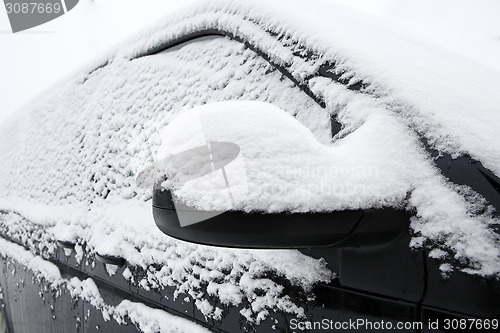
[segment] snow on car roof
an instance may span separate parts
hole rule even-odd
[[[306,4],[298,0],[272,2],[255,0],[243,3],[236,1],[212,1],[187,10],[184,14],[164,20],[121,51],[122,56],[132,56],[143,53],[189,32],[216,29],[226,31],[252,44],[256,45],[276,62],[287,66],[299,80],[312,75],[324,61],[336,61],[336,70],[352,82],[361,81],[370,84],[369,90],[395,112],[403,115],[413,127],[435,142],[436,146],[442,150],[454,153],[467,153],[481,161],[498,175],[500,171],[500,151],[497,144],[500,140],[500,133],[494,125],[500,124],[499,99],[500,76],[499,72],[449,51],[388,23],[360,12],[324,1],[310,1]],[[297,57],[277,39],[298,43],[307,50],[312,50],[321,57],[308,63]]]
[[[465,189],[449,183],[434,166],[419,142],[416,132],[427,138],[438,150],[456,155],[467,153],[500,176],[500,133],[494,128],[500,124],[499,98],[500,74],[361,13],[324,2],[272,1],[215,1],[187,9],[158,23],[130,40],[46,96],[37,104],[28,106],[24,114],[3,127],[0,136],[0,151],[5,158],[0,163],[0,209],[10,211],[2,220],[12,233],[27,236],[21,215],[32,223],[43,225],[47,243],[53,238],[72,241],[92,252],[122,256],[131,264],[145,267],[159,262],[172,271],[153,271],[144,282],[146,286],[167,284],[176,287],[180,293],[190,291],[198,282],[211,283],[211,274],[201,274],[196,282],[183,277],[186,271],[223,272],[228,263],[234,264],[236,277],[227,277],[223,288],[237,288],[237,299],[224,299],[225,293],[213,292],[226,304],[239,304],[244,299],[251,300],[246,319],[264,318],[268,303],[242,284],[257,277],[261,269],[273,270],[307,290],[317,281],[329,281],[333,275],[320,262],[291,251],[270,252],[218,249],[185,243],[161,234],[155,227],[150,211],[151,191],[137,188],[134,177],[155,160],[162,141],[161,133],[178,115],[199,105],[230,100],[260,101],[273,104],[271,120],[283,124],[280,140],[273,140],[270,149],[277,153],[287,142],[310,143],[293,161],[297,166],[303,157],[324,164],[340,161],[345,186],[354,180],[363,191],[360,197],[346,191],[328,206],[318,193],[316,201],[290,196],[274,197],[272,201],[246,200],[239,208],[243,210],[290,211],[351,209],[388,206],[417,210],[411,226],[418,233],[411,245],[420,247],[426,239],[432,240],[433,258],[467,260],[471,265],[456,268],[475,274],[490,275],[500,272],[500,248],[489,225],[495,221],[490,215],[475,213],[481,201]],[[324,100],[326,108],[321,107],[254,52],[227,38],[202,41],[182,46],[183,54],[168,52],[146,56],[183,37],[209,31],[221,31],[252,46],[276,64],[288,69],[296,81]],[[263,284],[270,294],[276,294],[273,306],[298,315],[301,311],[289,298],[279,296],[279,283],[266,280]],[[326,63],[348,86],[317,75],[320,66]],[[220,309],[206,305],[202,295],[197,295],[198,306],[206,316],[220,317]],[[333,141],[329,141],[330,115],[335,115],[343,127]],[[360,166],[377,172],[375,179],[352,172]],[[226,117],[228,110],[212,110],[214,117]],[[347,88],[358,82],[363,83],[360,93]],[[298,136],[292,136],[284,130],[286,124]],[[244,137],[225,137],[233,142]],[[286,154],[275,155],[285,161]],[[219,135],[234,135],[228,130]]]

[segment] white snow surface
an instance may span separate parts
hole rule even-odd
[[[36,277],[45,279],[55,285],[60,285],[63,280],[57,266],[49,262],[38,256],[35,256],[30,252],[18,245],[2,238],[0,238],[0,257],[13,259],[24,266],[30,269],[34,273]]]
[[[226,187],[221,170],[180,185],[183,173],[193,176],[198,171],[190,169],[201,168],[189,155],[191,168],[186,167],[187,163],[175,163],[176,175],[166,182],[167,187],[175,187],[174,193],[184,202],[201,210],[223,210],[232,209],[250,211],[278,212],[289,211],[294,212],[329,211],[387,206],[396,206],[402,202],[418,178],[435,177],[418,148],[407,133],[407,129],[382,110],[364,108],[366,112],[372,112],[372,116],[366,120],[361,128],[332,146],[321,144],[307,128],[285,111],[268,103],[244,101],[230,101],[203,105],[184,112],[166,127],[162,136],[162,145],[159,150],[159,160],[167,160],[177,153],[212,142],[230,142],[239,146],[245,172],[239,172],[229,163],[225,168],[232,194],[243,191],[241,184],[247,185],[246,194],[241,192],[239,202],[232,208],[226,199]],[[420,175],[410,168],[412,164],[421,171]],[[184,165],[180,171],[176,164]],[[381,136],[380,129],[383,125],[384,130]],[[399,145],[390,145],[396,140]]]
[[[333,276],[320,261],[308,258],[295,251],[260,251],[220,249],[184,243],[159,233],[150,213],[150,191],[136,187],[135,176],[158,158],[163,132],[179,114],[189,116],[190,109],[203,104],[239,100],[271,103],[247,111],[206,109],[216,121],[208,122],[220,139],[241,144],[254,159],[246,159],[250,187],[257,191],[237,207],[243,210],[284,211],[325,211],[388,206],[415,209],[413,246],[421,246],[426,238],[434,242],[432,246],[451,255],[446,256],[470,263],[463,269],[471,274],[491,275],[500,273],[500,245],[488,225],[495,222],[489,215],[476,213],[480,198],[471,202],[466,189],[451,185],[434,167],[417,140],[414,129],[429,138],[439,150],[458,155],[466,152],[500,176],[500,111],[500,74],[359,12],[323,2],[273,1],[215,1],[192,7],[166,18],[121,46],[112,56],[96,61],[64,86],[60,86],[0,130],[0,167],[0,209],[28,216],[31,223],[42,224],[50,237],[73,241],[95,252],[123,256],[129,263],[152,271],[142,287],[175,286],[179,294],[192,292],[200,283],[212,283],[210,291],[225,304],[238,304],[243,298],[252,302],[241,314],[259,323],[270,307],[300,315],[302,310],[280,293],[282,286],[270,280],[258,278],[263,271],[271,270],[307,290],[317,281],[329,281]],[[327,109],[323,109],[257,55],[229,38],[203,40],[181,47],[182,52],[170,51],[131,60],[137,55],[185,34],[213,28],[221,29],[249,41],[276,62],[290,69],[294,77],[325,99]],[[342,76],[354,83],[361,80],[368,85],[362,95],[324,78],[307,79],[326,61],[335,61]],[[204,294],[189,293],[206,316],[218,318],[221,310],[207,303]],[[335,140],[330,140],[329,114],[335,114],[344,127]],[[299,47],[320,55],[309,62],[293,54]],[[273,184],[281,195],[267,195],[259,182]],[[315,185],[334,182],[346,186],[326,192]],[[255,172],[259,163],[267,163],[269,174]],[[314,168],[333,173],[336,178],[323,178]],[[257,134],[272,130],[274,137],[267,141]],[[240,131],[220,124],[247,124]],[[267,290],[270,297],[255,295],[255,288]],[[267,123],[257,123],[256,114],[266,117]],[[280,186],[290,180],[298,189]],[[221,273],[223,286],[214,285]],[[165,265],[159,272],[151,264]],[[186,278],[197,270],[199,278]],[[197,197],[198,205],[210,204]],[[285,172],[278,166],[287,160]]]

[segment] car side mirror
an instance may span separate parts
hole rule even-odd
[[[282,213],[272,214],[233,212],[225,212],[194,224],[181,226],[170,190],[155,189],[153,196],[153,214],[156,225],[164,233],[175,238],[195,243],[208,245],[230,247],[282,249],[295,248],[324,247],[356,247],[375,246],[387,243],[396,238],[407,230],[409,222],[409,214],[404,211],[389,208],[375,210],[353,211],[342,211],[326,213]],[[198,212],[202,214],[207,212]]]
[[[299,248],[332,246],[345,247],[374,246],[388,242],[407,230],[410,218],[406,212],[389,208],[374,210],[341,210],[333,212],[296,213],[285,207],[294,207],[293,199],[302,202],[296,205],[306,212],[311,193],[316,201],[322,201],[326,211],[330,205],[324,198],[337,198],[324,196],[321,190],[308,191],[308,184],[316,185],[324,182],[329,186],[350,186],[349,178],[335,169],[344,160],[329,147],[318,142],[310,131],[285,111],[269,103],[255,102],[223,102],[200,106],[183,112],[167,126],[162,135],[162,145],[159,149],[159,160],[138,175],[137,182],[144,188],[153,188],[153,214],[157,227],[167,235],[190,242],[218,246],[256,248]],[[255,202],[266,205],[275,198],[280,203],[271,210],[255,208]],[[313,162],[314,173],[310,172],[307,162]],[[305,184],[305,187],[295,188],[290,184]],[[267,199],[259,198],[260,193],[265,193]],[[358,183],[364,179],[356,176]]]
[[[341,211],[322,213],[247,213],[239,211],[206,211],[187,205],[173,195],[171,190],[165,188],[160,184],[166,179],[162,178],[154,185],[153,196],[153,214],[156,225],[164,233],[175,238],[195,243],[218,246],[252,248],[274,248],[347,247],[357,247],[374,246],[390,242],[408,229],[409,215],[403,211],[389,208],[374,210]],[[222,170],[239,156],[239,149],[237,145],[221,142],[213,142],[208,145],[190,149],[169,157],[168,161],[159,162],[156,166],[156,170],[165,170],[174,177],[185,181],[202,177],[213,172]],[[207,170],[206,165],[212,165]],[[184,172],[177,171],[184,168]],[[174,171],[168,172],[173,167]]]

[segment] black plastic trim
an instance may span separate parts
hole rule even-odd
[[[66,249],[74,249],[75,245],[74,243],[67,241],[57,240],[56,243],[59,247]]]
[[[109,255],[103,255],[96,253],[95,256],[98,261],[103,263],[108,264],[119,266],[123,266],[125,264],[126,260],[123,258],[115,256]]]
[[[246,248],[298,248],[316,246],[330,246],[343,240],[352,232],[363,215],[363,212],[344,212],[308,214],[271,214],[227,212],[204,221],[183,227],[180,226],[176,210],[153,207],[153,215],[158,228],[169,236],[194,243],[227,247]]]
[[[349,211],[340,211],[321,213],[283,213],[269,214],[256,212],[250,213],[235,211],[224,212],[200,222],[182,227],[169,190],[155,189],[153,195],[153,214],[155,222],[160,230],[168,235],[182,240],[200,244],[242,248],[301,248],[338,246],[343,247],[359,247],[374,246],[388,242],[396,238],[406,230],[409,219],[408,214],[400,210],[391,208]],[[184,214],[204,214],[208,212],[192,211],[179,211]],[[363,217],[368,213],[371,218],[364,221]]]

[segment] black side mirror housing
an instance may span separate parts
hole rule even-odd
[[[294,248],[329,247],[353,247],[374,246],[389,242],[407,230],[409,221],[409,214],[404,211],[389,208],[374,210],[342,211],[322,213],[281,213],[277,214],[247,213],[233,211],[225,212],[194,224],[181,226],[170,190],[157,188],[153,191],[153,215],[156,224],[161,231],[170,236],[182,240],[200,244],[229,247],[283,249]],[[207,212],[186,211],[182,213],[201,214],[206,214]]]

